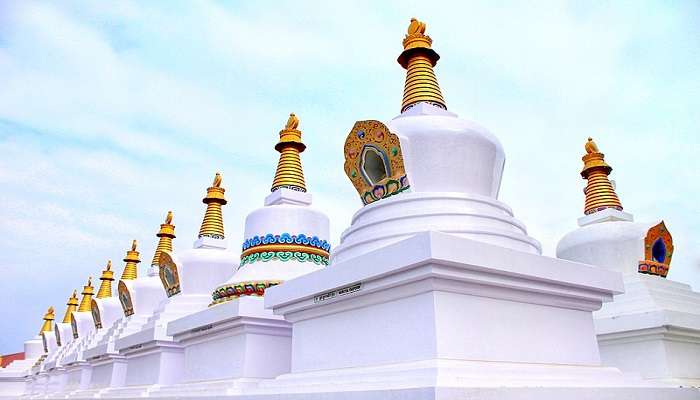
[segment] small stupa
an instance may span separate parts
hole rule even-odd
[[[649,380],[687,386],[700,386],[700,293],[692,291],[689,285],[666,279],[670,267],[674,249],[673,238],[664,221],[635,222],[632,214],[624,211],[614,187],[607,177],[613,169],[608,165],[593,139],[589,138],[585,145],[584,166],[581,174],[587,181],[583,216],[578,219],[579,228],[565,235],[557,245],[557,257],[595,265],[623,273],[625,293],[616,296],[614,302],[606,304],[594,314],[597,337],[603,362],[629,373],[636,373]]]
[[[272,378],[290,371],[291,325],[264,307],[264,297],[268,289],[321,269],[327,265],[330,250],[328,216],[312,207],[312,195],[308,192],[301,162],[300,154],[306,147],[302,141],[298,117],[292,112],[279,135],[279,141],[275,147],[280,154],[270,193],[264,200],[264,206],[253,211],[246,217],[239,269],[227,280],[214,286],[209,308],[172,321],[168,327],[168,333],[185,349],[181,375],[177,384],[160,389],[159,395],[188,396],[215,395],[222,392],[233,393],[258,381]],[[241,361],[233,363],[222,363],[213,368],[201,368],[201,360],[222,355]],[[208,380],[217,380],[216,384],[202,383]]]
[[[237,257],[227,249],[224,229],[222,208],[227,202],[221,174],[216,172],[212,185],[207,189],[207,194],[203,201],[207,206],[197,239],[192,249],[176,254],[168,250],[169,241],[174,235],[174,227],[162,227],[163,247],[158,256],[158,268],[162,284],[168,297],[163,299],[146,317],[146,322],[136,328],[130,326],[115,339],[115,351],[125,357],[126,369],[123,382],[113,383],[106,393],[116,396],[139,396],[161,385],[177,382],[180,378],[177,365],[181,365],[184,359],[182,346],[175,344],[172,337],[168,332],[168,325],[173,320],[206,308],[211,302],[211,290],[217,284],[223,281],[238,268]],[[167,362],[171,367],[165,369],[159,366]],[[171,221],[166,221],[166,225],[170,225]]]

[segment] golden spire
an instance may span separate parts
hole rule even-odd
[[[78,308],[78,312],[91,311],[91,303],[92,297],[94,293],[94,289],[92,286],[91,277],[89,277],[87,284],[84,288],[81,294],[83,295],[80,304]]]
[[[224,230],[221,206],[226,204],[227,202],[224,197],[225,188],[220,187],[222,180],[221,175],[217,172],[212,186],[207,189],[207,196],[202,200],[207,206],[205,214],[199,233],[198,237],[210,237],[220,239],[224,239]]]
[[[281,188],[286,188],[302,192],[306,192],[305,182],[300,157],[300,153],[304,151],[306,147],[301,140],[301,136],[302,132],[298,130],[299,120],[295,114],[291,113],[284,129],[279,132],[280,139],[275,148],[280,154],[279,160],[271,190],[273,192]]]
[[[53,322],[55,318],[54,309],[53,307],[49,307],[44,317],[43,318],[44,321],[42,325],[41,329],[39,333],[40,334],[43,332],[49,332],[53,331]]]
[[[136,250],[137,246],[137,241],[133,239],[131,249],[127,251],[126,256],[123,260],[126,264],[123,272],[120,279],[123,280],[132,280],[137,278],[137,264],[140,263],[139,252]]]
[[[78,304],[77,292],[78,291],[74,290],[71,296],[68,300],[67,305],[68,306],[66,310],[65,314],[63,318],[62,323],[70,323],[71,319],[71,316],[74,311],[76,311]]]
[[[106,268],[102,273],[100,278],[101,284],[96,297],[99,299],[103,298],[112,297],[112,282],[114,279],[114,273],[111,269],[111,260],[109,260],[107,264]]]
[[[445,102],[442,96],[440,88],[434,73],[433,69],[440,57],[431,47],[432,39],[425,34],[426,24],[416,19],[412,18],[403,42],[404,50],[397,59],[400,65],[407,70],[401,113],[419,102],[426,102],[447,110]]]
[[[165,221],[165,223],[160,225],[160,230],[156,236],[159,237],[159,241],[153,257],[151,265],[154,266],[158,266],[159,262],[160,254],[164,251],[172,252],[172,241],[175,237],[175,226],[171,224],[172,222],[173,215],[172,211],[168,211]]]
[[[585,189],[585,202],[584,213],[587,215],[608,208],[613,208],[619,210],[623,209],[620,201],[608,177],[612,169],[604,160],[604,154],[600,152],[593,139],[589,137],[588,141],[585,145],[586,154],[581,158],[584,162],[584,167],[581,172],[582,178],[589,180]]]

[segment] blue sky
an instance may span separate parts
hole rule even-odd
[[[278,154],[272,149],[290,111],[298,114],[308,149],[303,156],[307,184],[319,208],[330,214],[334,245],[361,202],[343,173],[342,144],[354,121],[368,119],[390,120],[400,110],[404,72],[395,61],[408,21],[413,15],[426,21],[436,50],[443,56],[435,70],[449,109],[490,129],[503,142],[507,157],[501,195],[551,256],[560,237],[576,227],[576,218],[582,215],[584,182],[579,175],[585,139],[592,135],[610,163],[623,206],[639,220],[665,219],[677,245],[669,278],[700,286],[700,66],[700,3],[691,1],[659,2],[627,1],[339,2],[16,2],[0,2],[0,269],[1,354],[21,350],[21,343],[39,330],[44,309],[53,304],[60,319],[71,291],[84,285],[88,274],[96,278],[109,258],[120,273],[131,239],[139,239],[144,265],[150,261],[156,242],[155,234],[167,211],[173,209],[177,228],[176,250],[188,248],[196,236],[204,209],[201,200],[216,171],[221,171],[229,203],[225,208],[226,231],[234,249],[241,243],[244,216],[262,204],[273,177]]]

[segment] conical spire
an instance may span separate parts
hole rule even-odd
[[[68,306],[65,313],[63,318],[62,323],[70,323],[71,321],[71,316],[74,311],[76,311],[78,304],[77,292],[78,291],[74,290],[71,296],[68,300],[67,305]]]
[[[158,266],[159,262],[160,254],[164,251],[172,252],[172,241],[175,237],[175,227],[172,223],[173,215],[172,211],[168,211],[166,218],[164,223],[160,225],[160,230],[156,236],[159,237],[159,241],[153,257],[151,265],[154,266]]]
[[[225,205],[227,202],[224,197],[225,189],[221,187],[222,180],[221,175],[217,172],[212,186],[207,189],[207,196],[202,200],[207,206],[205,214],[199,233],[199,237],[210,237],[218,239],[224,239],[224,230],[222,212],[222,205]]]
[[[87,284],[84,288],[81,294],[83,295],[80,304],[78,308],[78,312],[91,311],[91,302],[94,291],[91,280],[89,276]]]
[[[42,325],[41,329],[39,333],[40,334],[43,332],[49,332],[53,331],[53,322],[55,318],[54,309],[53,307],[49,307],[46,313],[43,318],[44,321]]]
[[[600,152],[593,139],[589,137],[588,141],[585,145],[586,154],[581,158],[584,162],[584,167],[581,173],[582,177],[588,181],[585,191],[585,202],[584,213],[587,215],[608,208],[613,208],[619,210],[623,209],[620,201],[608,177],[612,169],[604,160],[604,154]]]
[[[102,273],[100,278],[101,284],[96,297],[99,299],[103,298],[112,297],[112,282],[114,279],[114,273],[111,269],[111,260],[109,260],[107,264],[106,268]]]
[[[425,34],[426,24],[416,19],[412,18],[403,42],[404,50],[397,60],[402,67],[407,70],[401,113],[419,102],[426,102],[447,110],[445,102],[442,96],[440,88],[434,73],[433,69],[440,57],[431,47],[432,39]]]
[[[137,278],[137,264],[140,263],[139,252],[136,250],[137,246],[137,241],[133,239],[131,249],[127,251],[126,256],[123,260],[126,264],[123,272],[120,279],[123,280],[132,280]]]
[[[304,151],[306,147],[301,140],[301,136],[302,132],[297,129],[299,122],[298,117],[293,113],[291,113],[284,129],[279,132],[280,139],[275,148],[280,153],[280,157],[271,190],[273,192],[281,188],[286,188],[302,192],[306,192],[305,182],[300,157],[300,153]]]

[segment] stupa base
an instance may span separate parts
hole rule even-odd
[[[638,274],[625,275],[626,293],[616,297],[614,303],[608,305],[595,315],[596,331],[603,363],[627,371],[639,373],[644,379],[684,386],[693,386],[700,387],[700,293],[692,291],[689,285],[653,276]]]

